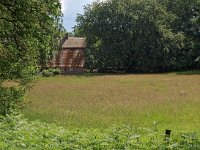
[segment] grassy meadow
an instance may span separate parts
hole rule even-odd
[[[45,78],[40,78],[31,90],[26,95],[26,106],[23,110],[23,114],[31,120],[39,120],[65,126],[69,128],[96,128],[101,129],[109,127],[113,125],[119,125],[123,124],[151,128],[153,128],[156,124],[159,130],[170,129],[174,132],[187,132],[200,131],[200,75],[186,74],[174,74],[169,74],[123,75],[82,75],[78,76],[74,75],[68,76],[60,76]]]

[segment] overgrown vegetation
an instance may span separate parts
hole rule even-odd
[[[62,20],[61,5],[59,0],[54,0],[50,1],[42,0],[4,0],[0,2],[0,68],[0,114],[5,115],[9,113],[10,109],[14,109],[23,99],[24,93],[29,87],[32,82],[35,78],[37,70],[39,65],[44,66],[55,50],[58,49],[59,44],[59,40],[62,32],[64,31],[61,22]]]
[[[53,123],[64,126],[68,128],[106,128],[115,124],[119,125],[124,124],[151,128],[154,121],[158,123],[158,129],[161,130],[170,129],[174,132],[194,132],[192,131],[200,132],[200,110],[199,112],[200,104],[199,87],[200,77],[197,72],[193,72],[188,75],[186,74],[190,72],[178,72],[178,76],[176,72],[175,73],[163,74],[139,74],[133,75],[127,74],[118,75],[92,74],[80,75],[60,76],[45,78],[40,78],[33,88],[26,94],[26,106],[22,113],[28,118],[32,120],[39,119],[44,122]]]
[[[31,149],[35,150],[42,149],[67,149],[65,150],[82,149],[92,150],[96,149],[100,150],[109,149],[152,149],[159,150],[172,149],[176,150],[181,149],[200,149],[200,142],[199,135],[194,133],[184,133],[177,135],[175,135],[171,138],[165,138],[163,134],[155,129],[151,130],[151,129],[142,128],[127,126],[115,126],[101,131],[99,130],[82,130],[78,129],[68,130],[57,126],[53,124],[48,124],[37,122],[30,122],[26,120],[20,115],[8,115],[5,117],[1,118],[0,125],[0,150],[27,149]]]
[[[114,69],[117,71],[130,72],[134,72],[138,71],[143,72],[163,72],[167,71],[199,68],[200,64],[200,0],[108,0],[106,1],[96,1],[92,4],[86,6],[84,14],[77,17],[77,25],[75,28],[75,33],[80,36],[86,36],[87,38],[88,47],[86,50],[86,65],[90,70],[99,69],[99,72],[109,72],[110,68]]]
[[[169,121],[168,125],[186,124],[190,122],[185,129],[199,131],[199,111],[199,76],[187,76],[171,78],[164,76],[150,76],[150,80],[145,80],[145,76],[126,78],[128,76],[118,76],[119,78],[112,76],[102,76],[96,80],[94,75],[86,77],[78,76],[62,81],[64,77],[48,78],[42,79],[45,83],[38,87],[32,98],[33,102],[23,112],[32,119],[37,116],[57,121],[61,120],[68,123],[69,128],[65,129],[54,124],[43,123],[36,121],[28,121],[16,112],[23,106],[24,94],[30,87],[38,73],[39,67],[44,67],[53,54],[60,47],[59,43],[61,36],[65,31],[62,26],[62,17],[60,0],[0,0],[0,149],[4,150],[23,149],[147,149],[200,149],[200,142],[199,135],[194,133],[180,134],[174,134],[172,138],[164,139],[163,130],[140,128],[130,126],[137,120],[145,122],[150,120],[157,121]],[[108,0],[103,2],[97,1],[85,7],[85,13],[77,18],[78,24],[75,28],[75,35],[86,36],[88,41],[87,56],[87,67],[92,70],[97,69],[116,68],[124,72],[128,72],[135,68],[145,72],[199,68],[200,64],[200,25],[200,18],[199,14],[200,0]],[[50,69],[42,72],[43,76],[49,76],[59,74],[59,70]],[[74,128],[75,124],[79,127],[87,127],[96,123],[102,127],[97,129],[87,128]],[[115,122],[119,123],[116,127],[103,129],[105,124],[109,126]],[[120,125],[124,123],[131,124],[124,126]],[[168,120],[170,114],[173,118]],[[101,125],[98,121],[102,121]]]
[[[55,68],[49,68],[51,69],[46,69],[42,70],[41,75],[45,77],[48,77],[57,75],[61,74],[61,70],[59,68],[53,69]]]

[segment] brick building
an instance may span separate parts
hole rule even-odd
[[[49,68],[60,68],[62,72],[62,74],[79,74],[84,73],[84,68],[85,60],[84,53],[86,46],[86,38],[70,37],[63,41],[63,44],[61,49],[54,57],[49,63]]]

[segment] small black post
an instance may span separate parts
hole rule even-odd
[[[165,141],[168,141],[171,135],[171,130],[168,130],[168,128],[165,132]]]

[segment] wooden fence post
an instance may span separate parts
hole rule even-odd
[[[171,134],[171,130],[168,130],[168,128],[165,132],[165,141],[169,141]]]

